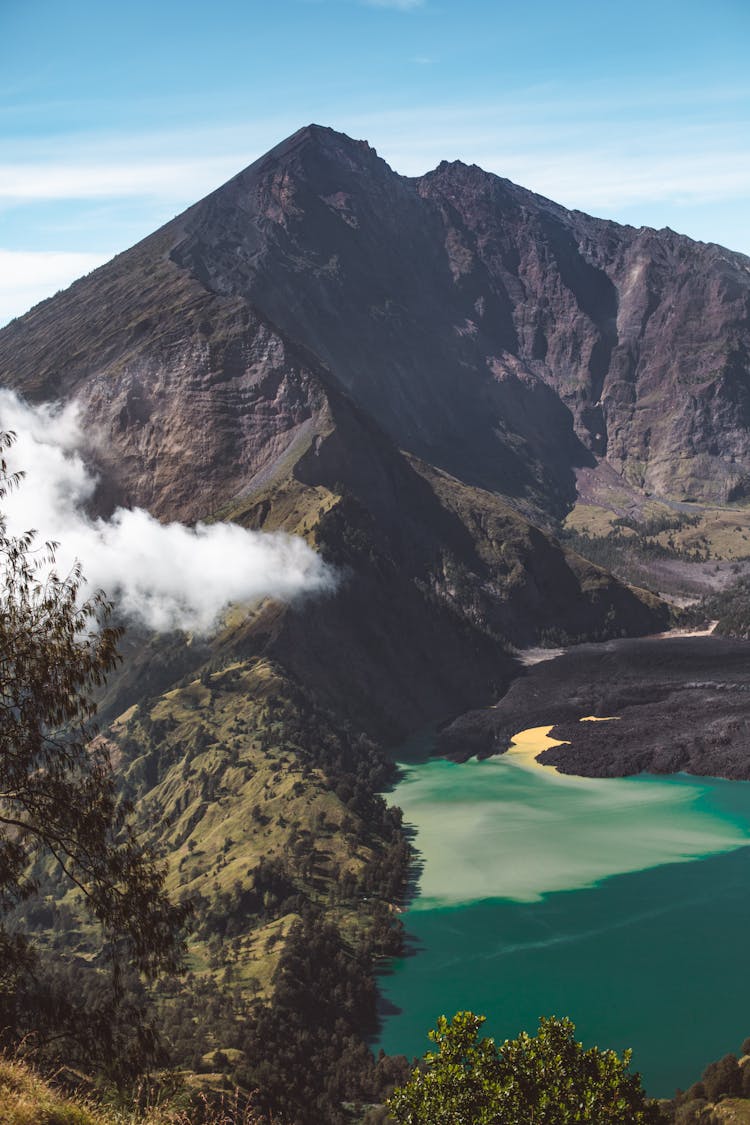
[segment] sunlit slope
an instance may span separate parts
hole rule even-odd
[[[169,867],[167,886],[175,896],[188,895],[199,903],[197,932],[190,942],[190,967],[199,976],[232,964],[232,982],[253,997],[270,997],[274,973],[291,923],[310,901],[324,908],[342,930],[352,934],[371,927],[373,911],[388,909],[385,898],[372,901],[367,894],[389,847],[401,848],[382,804],[351,779],[358,771],[387,776],[375,748],[362,741],[355,748],[333,729],[328,718],[276,668],[263,659],[232,662],[214,672],[209,671],[131,709],[115,721],[105,734],[118,758],[125,791],[136,799],[138,824],[156,842]],[[213,943],[218,931],[223,937],[220,954]],[[400,893],[397,878],[390,893]]]

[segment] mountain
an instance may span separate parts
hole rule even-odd
[[[589,407],[584,379],[599,380],[612,329],[613,284],[578,245],[581,230],[604,231],[609,246],[618,228],[566,212],[478,169],[448,164],[418,181],[399,177],[364,143],[313,125],[299,132],[149,238],[0,331],[0,382],[35,400],[74,397],[81,403],[101,478],[97,506],[142,505],[162,519],[234,518],[251,527],[282,528],[308,535],[352,576],[336,599],[265,615],[246,629],[261,649],[357,721],[390,738],[493,697],[513,671],[502,643],[532,643],[545,632],[575,637],[649,631],[661,613],[652,596],[632,592],[564,548],[528,520],[551,524],[575,499],[575,465],[593,465]]]
[[[129,632],[123,666],[101,699],[102,732],[143,831],[169,862],[169,887],[198,901],[189,980],[160,993],[156,1003],[180,1064],[221,1080],[220,1065],[247,1090],[260,1089],[263,1109],[302,1123],[347,1120],[343,1102],[379,1099],[399,1065],[371,1059],[362,1041],[377,1021],[373,959],[398,947],[398,911],[410,855],[398,816],[377,796],[393,777],[391,747],[410,734],[494,703],[520,673],[513,647],[646,634],[667,623],[667,607],[649,591],[629,587],[567,548],[556,536],[584,475],[682,502],[739,500],[750,482],[747,379],[749,259],[663,231],[637,230],[572,212],[475,167],[446,163],[417,179],[396,175],[368,144],[310,125],[151,236],[0,331],[0,383],[34,401],[77,400],[100,481],[91,509],[104,516],[120,505],[145,507],[162,521],[234,520],[246,527],[299,533],[337,568],[341,583],[331,596],[233,609],[213,638]],[[85,973],[86,930],[75,930],[77,969]],[[52,908],[60,930],[71,929],[63,906]]]
[[[167,475],[178,451],[162,421],[176,383],[187,393],[192,417],[208,426],[199,451],[186,433],[180,438],[209,472],[195,503],[203,503],[267,470],[277,455],[307,431],[317,407],[301,354],[288,354],[290,345],[306,349],[397,446],[460,478],[526,503],[560,511],[574,498],[574,468],[603,458],[629,481],[675,498],[730,499],[741,497],[749,478],[747,373],[750,326],[750,258],[664,230],[634,229],[564,209],[478,167],[446,162],[418,180],[398,176],[366,145],[319,126],[303,129],[141,244],[17,321],[0,335],[0,371],[3,381],[45,397],[83,393],[93,417],[122,431],[115,448],[120,488],[157,509],[190,510]],[[137,465],[158,449],[158,479],[146,490]],[[261,428],[250,426],[261,399],[276,406]],[[234,481],[227,480],[227,459],[239,450]],[[140,431],[137,450],[126,440],[133,425]],[[220,401],[207,413],[206,396]]]

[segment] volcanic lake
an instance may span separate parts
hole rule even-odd
[[[517,736],[515,748],[504,755],[460,764],[416,754],[402,764],[403,776],[390,797],[413,828],[421,866],[417,891],[403,919],[407,935],[407,955],[390,962],[379,979],[385,1014],[378,1044],[391,1054],[421,1055],[429,1046],[425,1035],[438,1016],[467,1008],[488,1017],[485,1031],[501,1040],[524,1030],[535,1032],[539,1015],[570,1015],[584,1044],[634,1049],[633,1063],[652,1096],[668,1096],[697,1079],[707,1063],[738,1047],[750,1033],[750,974],[747,969],[750,908],[750,783],[679,775],[600,779],[563,775],[534,763],[534,755],[550,744],[545,727]]]

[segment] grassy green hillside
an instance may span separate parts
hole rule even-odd
[[[321,906],[351,940],[367,930],[373,912],[368,893],[377,882],[386,910],[388,897],[398,897],[406,849],[394,834],[400,822],[371,791],[387,782],[391,770],[375,745],[362,738],[352,743],[334,729],[328,716],[266,659],[257,658],[209,671],[133,708],[114,721],[106,735],[121,756],[124,787],[137,802],[139,824],[152,833],[169,865],[168,887],[176,897],[187,895],[199,903],[200,924],[190,950],[191,968],[199,976],[219,969],[249,996],[267,997],[291,925],[309,905]],[[395,841],[393,878],[383,870],[385,852]]]
[[[362,1041],[376,1026],[375,959],[400,948],[399,902],[403,894],[411,851],[400,830],[400,816],[376,794],[389,784],[394,769],[377,744],[346,726],[266,657],[215,657],[213,662],[173,686],[130,707],[102,731],[126,795],[134,803],[137,830],[154,843],[168,868],[167,885],[175,898],[188,898],[194,905],[185,976],[164,981],[149,999],[136,981],[128,982],[129,999],[160,1029],[170,1063],[194,1075],[200,1088],[259,1092],[254,1101],[259,1110],[286,1111],[293,1122],[349,1121],[342,1102],[379,1099],[401,1073],[399,1064],[377,1064]],[[54,883],[47,883],[47,898],[32,920],[43,954],[68,965],[74,988],[90,988],[95,935],[70,892],[61,899]],[[76,1058],[68,1043],[59,1056],[69,1062]]]

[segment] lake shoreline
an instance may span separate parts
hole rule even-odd
[[[750,642],[707,636],[672,635],[656,638],[632,639],[576,646],[550,659],[527,665],[493,706],[464,714],[437,733],[436,754],[460,761],[505,753],[515,732],[531,727],[550,726],[552,737],[563,744],[544,751],[542,761],[572,775],[591,777],[622,777],[641,773],[668,774],[681,772],[739,780],[750,780]],[[605,741],[594,725],[579,724],[581,715],[619,716],[617,727]]]

